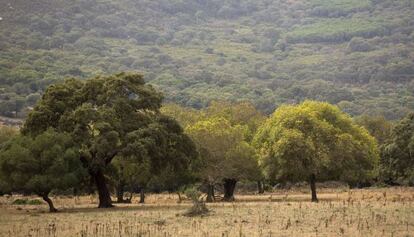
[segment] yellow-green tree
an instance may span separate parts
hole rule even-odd
[[[253,134],[265,119],[265,116],[261,112],[257,110],[253,104],[247,101],[237,102],[239,103],[233,103],[226,101],[212,101],[209,106],[205,110],[205,115],[208,117],[222,117],[227,119],[233,126],[238,124],[247,126],[252,134]]]
[[[258,180],[261,176],[255,151],[246,141],[246,137],[248,137],[249,130],[247,126],[239,125],[232,125],[227,119],[220,117],[213,117],[199,122],[187,127],[186,131],[197,145],[201,156],[202,164],[202,168],[200,174],[202,179],[206,181],[209,185],[207,201],[213,201],[214,195],[214,184],[223,180],[224,186],[224,201],[230,201],[234,200],[234,192],[237,181],[245,179],[252,180]]]
[[[352,183],[363,182],[372,178],[376,175],[379,156],[378,148],[375,139],[369,134],[367,130],[355,124],[351,118],[335,106],[324,102],[306,101],[299,105],[285,105],[278,108],[274,113],[259,129],[254,139],[254,144],[260,155],[260,162],[267,177],[272,180],[281,181],[287,180],[294,181],[309,181],[312,194],[312,201],[318,201],[316,193],[316,180],[342,180]]]
[[[187,127],[188,125],[192,125],[199,121],[204,119],[206,118],[205,113],[204,111],[178,105],[179,104],[167,103],[169,104],[165,104],[161,107],[160,112],[165,115],[169,116],[177,120],[183,128]]]

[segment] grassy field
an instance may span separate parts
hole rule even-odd
[[[96,208],[96,197],[86,196],[77,198],[59,197],[54,197],[56,205],[62,211],[54,214],[48,214],[46,205],[11,205],[14,199],[23,197],[0,197],[0,236],[122,236],[247,236],[414,236],[414,188],[390,188],[388,189],[340,190],[320,190],[319,203],[309,203],[309,194],[298,191],[281,191],[276,193],[261,195],[238,195],[235,203],[225,203],[219,202],[207,205],[211,211],[206,217],[187,217],[182,214],[192,205],[188,200],[178,204],[178,196],[173,194],[147,195],[146,204],[117,205],[117,208],[102,210]]]

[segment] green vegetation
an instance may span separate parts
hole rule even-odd
[[[311,4],[313,8],[313,14],[321,16],[334,17],[343,16],[350,13],[369,9],[373,3],[369,0],[310,0]]]
[[[369,135],[367,130],[355,125],[349,116],[341,112],[338,108],[326,103],[307,101],[297,106],[281,106],[259,129],[254,140],[255,145],[260,153],[262,166],[268,179],[282,182],[288,180],[300,181],[305,180],[309,181],[312,193],[312,201],[318,201],[316,193],[316,179],[323,180],[342,180],[352,184],[369,181],[376,177],[376,170],[379,157],[379,153],[375,139]]]
[[[188,215],[206,214],[204,201],[215,202],[217,192],[223,191],[223,201],[235,201],[235,191],[242,182],[257,183],[258,193],[263,193],[265,185],[309,181],[313,201],[317,201],[316,181],[338,180],[357,187],[378,183],[396,185],[413,185],[413,119],[414,99],[414,4],[412,0],[237,0],[213,0],[205,1],[183,0],[121,0],[117,1],[95,0],[37,0],[33,1],[15,0],[0,6],[0,124],[24,122],[21,130],[0,126],[0,193],[37,194],[48,203],[50,212],[58,211],[49,196],[54,193],[98,193],[100,209],[114,206],[111,195],[116,193],[118,203],[130,203],[133,193],[140,193],[140,202],[144,204],[146,192],[175,192],[180,196],[184,189],[195,205]]]
[[[26,136],[36,136],[51,128],[60,133],[68,134],[78,155],[78,160],[88,171],[97,188],[99,195],[99,208],[113,207],[105,175],[106,170],[110,167],[114,159],[120,160],[118,167],[125,163],[132,163],[133,167],[140,169],[144,167],[149,169],[142,172],[150,172],[153,176],[175,175],[175,182],[181,181],[184,177],[188,180],[187,170],[197,158],[194,144],[183,132],[177,122],[159,113],[162,99],[162,95],[144,82],[142,76],[138,74],[127,74],[123,73],[107,77],[97,77],[83,81],[75,79],[66,80],[64,83],[50,86],[28,117],[21,132]],[[127,171],[119,168],[118,176],[122,178],[128,176]],[[138,176],[140,170],[133,170],[133,175]],[[54,153],[50,159],[58,159]],[[166,179],[171,181],[171,176]],[[30,158],[30,152],[26,155]]]
[[[387,121],[384,117],[372,117],[365,115],[354,118],[355,123],[367,129],[372,136],[375,137],[379,145],[381,145],[385,143],[391,138],[393,126],[391,122]]]
[[[234,192],[238,181],[256,181],[260,183],[263,178],[262,173],[258,164],[258,157],[256,152],[251,145],[251,140],[260,124],[264,121],[265,117],[249,102],[242,102],[233,104],[225,101],[213,101],[209,106],[201,110],[190,109],[171,104],[164,106],[161,111],[165,114],[175,118],[185,127],[185,131],[194,141],[197,145],[200,154],[201,164],[198,174],[198,178],[205,184],[207,191],[207,201],[210,202],[214,201],[215,186],[219,184],[223,184],[223,189],[225,194],[223,200],[228,201],[234,201]],[[261,192],[261,183],[258,188]]]
[[[12,202],[13,205],[40,205],[43,203],[40,200],[36,199],[17,199]]]
[[[131,203],[132,193],[140,192],[141,203],[145,202],[145,190],[156,192],[177,192],[181,200],[181,191],[186,190],[194,205],[187,215],[204,215],[207,211],[202,193],[207,193],[205,201],[215,202],[217,185],[223,186],[223,201],[235,201],[236,184],[241,181],[257,182],[258,193],[264,193],[264,184],[309,181],[312,193],[312,201],[318,201],[316,193],[316,181],[339,180],[348,183],[352,188],[379,182],[405,184],[412,184],[412,172],[414,164],[409,160],[412,149],[412,114],[393,127],[384,117],[361,116],[353,119],[334,105],[324,102],[306,101],[298,105],[281,105],[268,119],[249,102],[212,101],[209,106],[200,110],[169,104],[161,108],[163,95],[145,82],[140,74],[120,73],[112,76],[91,78],[86,80],[72,79],[49,86],[27,118],[20,132],[2,126],[0,132],[0,193],[36,194],[49,204],[50,213],[57,211],[48,194],[62,192],[77,194],[98,191],[100,209],[114,206],[111,194],[116,193],[118,203]],[[124,192],[129,192],[131,197],[124,199]],[[381,146],[381,160],[379,154],[378,142]]]
[[[246,141],[246,136],[247,128],[240,125],[232,126],[226,119],[217,117],[198,122],[191,126],[187,127],[186,131],[199,147],[204,166],[200,173],[204,181],[208,183],[210,188],[223,180],[224,190],[224,200],[229,201],[234,201],[234,191],[238,180],[260,180],[260,172],[257,161],[256,152]],[[212,202],[214,192],[210,191],[207,200]]]
[[[232,0],[193,1],[189,0],[172,1],[156,0],[135,1],[131,0],[107,1],[98,0],[56,1],[37,0],[33,1],[16,0],[5,4],[0,9],[0,105],[0,116],[24,118],[49,85],[69,77],[88,78],[97,74],[111,74],[123,71],[139,71],[143,73],[146,81],[164,92],[168,102],[199,109],[207,107],[212,100],[249,101],[262,111],[268,114],[283,103],[299,103],[307,99],[320,100],[335,104],[351,115],[383,116],[387,119],[395,120],[401,118],[414,108],[413,59],[413,2],[406,0],[337,0],[287,1],[243,0],[236,3]]]
[[[65,190],[70,188],[79,186],[80,182],[84,173],[79,160],[79,153],[73,146],[73,142],[68,134],[64,133],[59,133],[52,129],[49,129],[34,138],[23,136],[16,137],[3,148],[0,156],[0,190],[9,191],[15,191],[27,193],[34,193],[42,197],[44,201],[48,203],[50,212],[56,212],[57,210],[54,206],[52,201],[48,196],[52,190]]]
[[[316,42],[339,42],[348,41],[354,37],[358,36],[363,37],[370,38],[387,34],[388,29],[387,29],[385,24],[381,24],[378,19],[364,19],[353,18],[349,19],[330,19],[322,20],[312,24],[295,28],[287,34],[287,41],[292,43],[305,42],[315,43]]]
[[[382,179],[387,183],[393,184],[398,183],[396,184],[414,185],[414,162],[413,158],[414,146],[414,114],[410,114],[399,122],[394,128],[390,139],[381,148],[382,155],[381,158],[381,163]]]

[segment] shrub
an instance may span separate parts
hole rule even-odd
[[[32,200],[26,199],[17,199],[12,202],[13,205],[42,205],[43,203],[43,202],[37,199],[30,199]]]
[[[197,216],[203,216],[209,213],[209,211],[202,197],[202,193],[198,190],[196,188],[192,187],[193,188],[189,188],[185,191],[185,195],[192,200],[193,204],[193,206],[188,210],[184,214],[184,216],[192,217]]]

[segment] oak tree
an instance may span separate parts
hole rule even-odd
[[[65,190],[78,185],[80,181],[87,173],[82,167],[79,157],[79,152],[75,149],[71,137],[66,133],[59,133],[51,128],[33,138],[26,136],[19,136],[6,143],[0,153],[0,180],[4,181],[3,185],[6,185],[5,189],[14,192],[34,193],[42,197],[44,201],[48,203],[50,212],[56,212],[57,210],[54,206],[52,201],[49,197],[50,192],[54,190]]]
[[[316,193],[316,180],[342,180],[352,183],[362,182],[370,179],[376,175],[378,159],[378,149],[375,139],[363,128],[356,125],[350,117],[334,106],[324,102],[306,101],[299,105],[284,105],[278,108],[274,113],[259,129],[254,139],[254,143],[261,156],[261,164],[268,178],[277,181],[299,181],[308,180],[312,191],[312,201],[318,201]]]
[[[165,139],[160,134],[152,144],[142,149],[143,145],[138,141],[142,140],[150,142],[145,135],[154,131],[158,125],[168,130],[172,127],[158,124],[162,119],[159,110],[163,96],[151,86],[146,84],[141,74],[132,74],[122,73],[115,75],[102,77],[100,76],[86,80],[70,79],[61,84],[51,85],[45,92],[41,99],[29,115],[22,130],[25,135],[35,136],[49,128],[53,128],[60,132],[66,132],[70,134],[80,154],[80,159],[95,182],[99,196],[99,208],[112,207],[112,202],[104,172],[116,156],[127,156],[131,150],[143,153],[150,153],[152,170],[157,170],[165,164],[170,164],[164,160],[170,157],[155,156],[159,154],[165,154],[157,145],[158,139]],[[168,146],[175,147],[176,143],[172,142]],[[140,154],[135,157],[142,157]]]
[[[246,141],[246,135],[249,131],[247,126],[238,125],[232,126],[229,121],[224,118],[218,117],[214,117],[203,121],[200,121],[191,126],[187,127],[186,131],[198,146],[202,161],[201,176],[207,182],[209,187],[207,201],[213,201],[214,195],[214,184],[222,180],[224,184],[224,201],[230,201],[234,200],[234,192],[237,181],[245,179],[254,180],[258,180],[260,176],[260,171],[258,165],[255,151]]]

